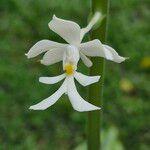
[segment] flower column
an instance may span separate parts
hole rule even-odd
[[[102,106],[102,94],[104,78],[104,59],[102,58],[91,58],[92,61],[94,65],[91,67],[90,71],[90,75],[101,75],[101,77],[102,77],[100,82],[91,86],[89,89],[89,98],[93,104],[97,105],[98,106]],[[92,112],[89,112],[88,115],[88,150],[100,150],[101,145],[100,144],[100,131],[102,120],[102,111],[96,111]],[[97,29],[92,32],[91,37],[93,39],[99,39],[102,41],[100,42],[105,42],[106,38],[106,30],[107,22],[108,10],[108,6],[109,0],[92,0],[92,11],[93,15],[96,11],[99,11],[104,17],[100,25]]]

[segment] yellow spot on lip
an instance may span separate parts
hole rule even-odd
[[[72,75],[74,73],[75,67],[74,65],[70,64],[66,64],[64,69],[67,75]]]

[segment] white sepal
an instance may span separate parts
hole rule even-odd
[[[87,56],[95,57],[96,56],[100,56],[104,55],[103,52],[103,48],[104,50],[103,45],[98,39],[96,39],[85,43],[82,43],[80,46],[80,51]]]
[[[120,56],[119,55],[113,48],[107,45],[103,44],[104,48],[104,52],[107,57],[108,60],[111,60],[115,62],[120,63],[124,61],[126,60],[124,59],[128,59],[127,58]]]
[[[42,53],[52,49],[55,48],[62,48],[66,47],[67,44],[63,44],[55,42],[48,40],[42,40],[38,42],[33,46],[31,48],[28,52],[29,53],[24,54],[29,58],[32,58],[37,56]]]
[[[54,15],[52,21],[50,21],[48,25],[50,29],[56,33],[60,36],[70,44],[78,45],[80,42],[80,26],[76,23],[75,22],[62,19],[58,18]]]
[[[117,52],[114,49],[107,45],[102,44],[98,39],[95,39],[95,40],[81,44],[80,47],[80,51],[87,56],[96,57],[102,57],[109,60],[119,63],[125,60],[126,58],[119,56]]]

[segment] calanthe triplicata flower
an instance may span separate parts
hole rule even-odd
[[[103,44],[97,39],[85,43],[81,43],[82,40],[85,34],[90,31],[90,30],[93,26],[99,19],[101,15],[99,14],[101,13],[96,13],[93,18],[87,26],[87,27],[81,29],[79,25],[76,23],[72,21],[65,20],[58,18],[54,15],[53,18],[48,25],[50,29],[62,37],[65,41],[69,43],[70,44],[64,44],[48,40],[42,40],[36,43],[29,51],[26,55],[28,58],[32,58],[37,56],[42,53],[46,52],[43,57],[41,61],[42,64],[46,65],[50,65],[58,62],[63,60],[64,58],[64,53],[67,49],[71,47],[72,48],[77,50],[75,51],[79,51],[79,55],[84,63],[88,67],[92,66],[92,62],[90,60],[87,56],[92,57],[102,57],[115,62],[119,63],[125,60],[125,58],[118,55],[118,53],[111,47],[107,45]]]
[[[99,81],[100,77],[101,76],[87,76],[80,73],[76,71],[77,69],[77,64],[79,60],[79,53],[75,48],[70,46],[71,47],[67,47],[67,50],[64,52],[63,67],[65,73],[61,75],[53,77],[41,77],[40,76],[39,81],[46,84],[54,84],[64,79],[65,79],[63,83],[60,87],[54,94],[37,104],[30,107],[30,109],[37,110],[44,110],[53,105],[64,93],[68,95],[70,101],[74,109],[80,112],[87,111],[99,110],[100,108],[89,103],[82,98],[77,91],[74,80],[74,77],[81,85],[86,86]]]

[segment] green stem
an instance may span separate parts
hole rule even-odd
[[[102,58],[91,58],[93,65],[90,70],[90,75],[101,75],[100,82],[99,82],[90,86],[89,91],[89,99],[92,104],[102,107],[102,95],[104,79],[104,59]],[[88,112],[88,132],[87,137],[88,135],[88,150],[100,150],[101,148],[100,138],[102,119],[102,110],[98,111]],[[105,17],[102,21],[100,25],[96,30],[92,31],[91,35],[91,39],[98,39],[103,43],[105,42],[106,38],[106,28],[107,24],[108,8],[108,1],[110,0],[92,0],[92,12],[93,14],[98,11]]]

